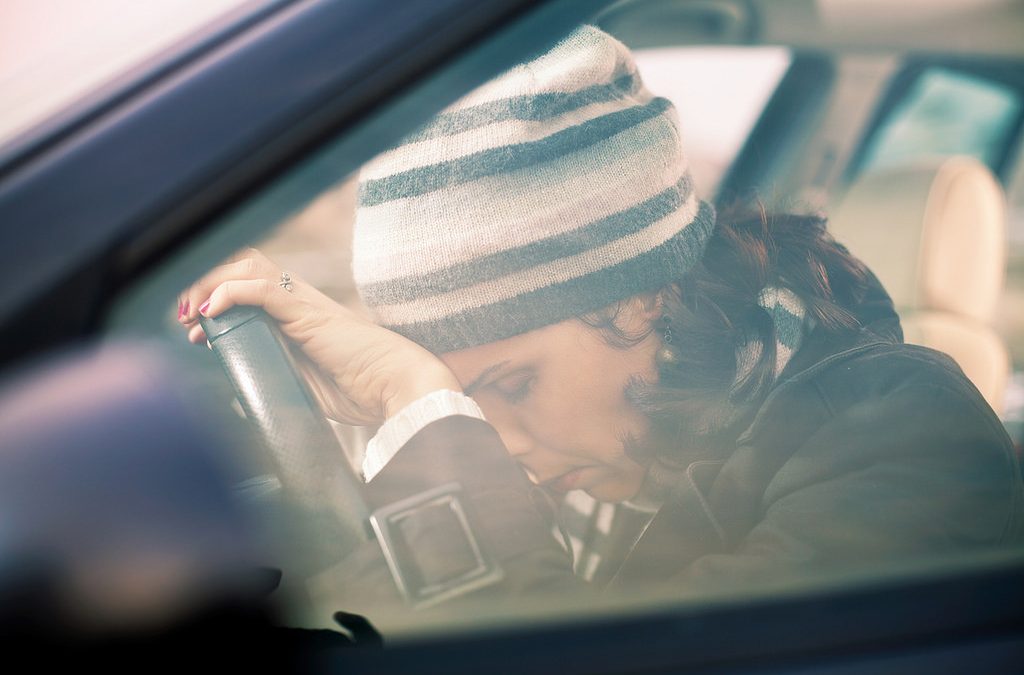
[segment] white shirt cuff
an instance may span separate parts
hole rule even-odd
[[[432,392],[410,403],[384,423],[367,445],[362,466],[363,481],[370,482],[415,434],[430,423],[442,418],[455,415],[463,415],[485,420],[483,413],[475,402],[463,393],[445,389]]]

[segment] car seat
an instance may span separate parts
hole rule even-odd
[[[868,171],[853,184],[832,214],[829,228],[834,237],[874,271],[892,298],[901,318],[906,342],[927,346],[951,355],[997,413],[1002,411],[1003,398],[1010,372],[1008,349],[991,324],[1006,273],[1006,232],[1005,196],[999,184],[985,165],[970,157],[954,157]]]

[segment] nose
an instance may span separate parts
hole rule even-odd
[[[529,453],[533,445],[532,441],[524,431],[520,428],[516,428],[500,427],[496,426],[498,433],[511,456],[518,458],[525,456]]]
[[[508,423],[502,424],[493,424],[509,454],[520,466],[525,471],[531,482],[538,483],[536,468],[537,458],[530,455],[535,455],[536,444],[533,438],[522,426]]]
[[[514,414],[496,407],[491,407],[483,410],[485,416],[498,433],[508,452],[514,457],[519,458],[530,453],[534,449],[535,440],[524,425]]]

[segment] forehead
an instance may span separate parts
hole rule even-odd
[[[584,334],[589,332],[583,323],[574,319],[570,319],[501,340],[439,355],[441,359],[464,384],[477,377],[482,371],[507,361],[508,367],[542,363],[547,358],[563,355],[572,348],[581,346],[585,339]]]

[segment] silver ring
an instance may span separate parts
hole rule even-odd
[[[280,279],[278,283],[279,286],[289,293],[293,292],[293,288],[292,279],[289,273],[282,271]]]

